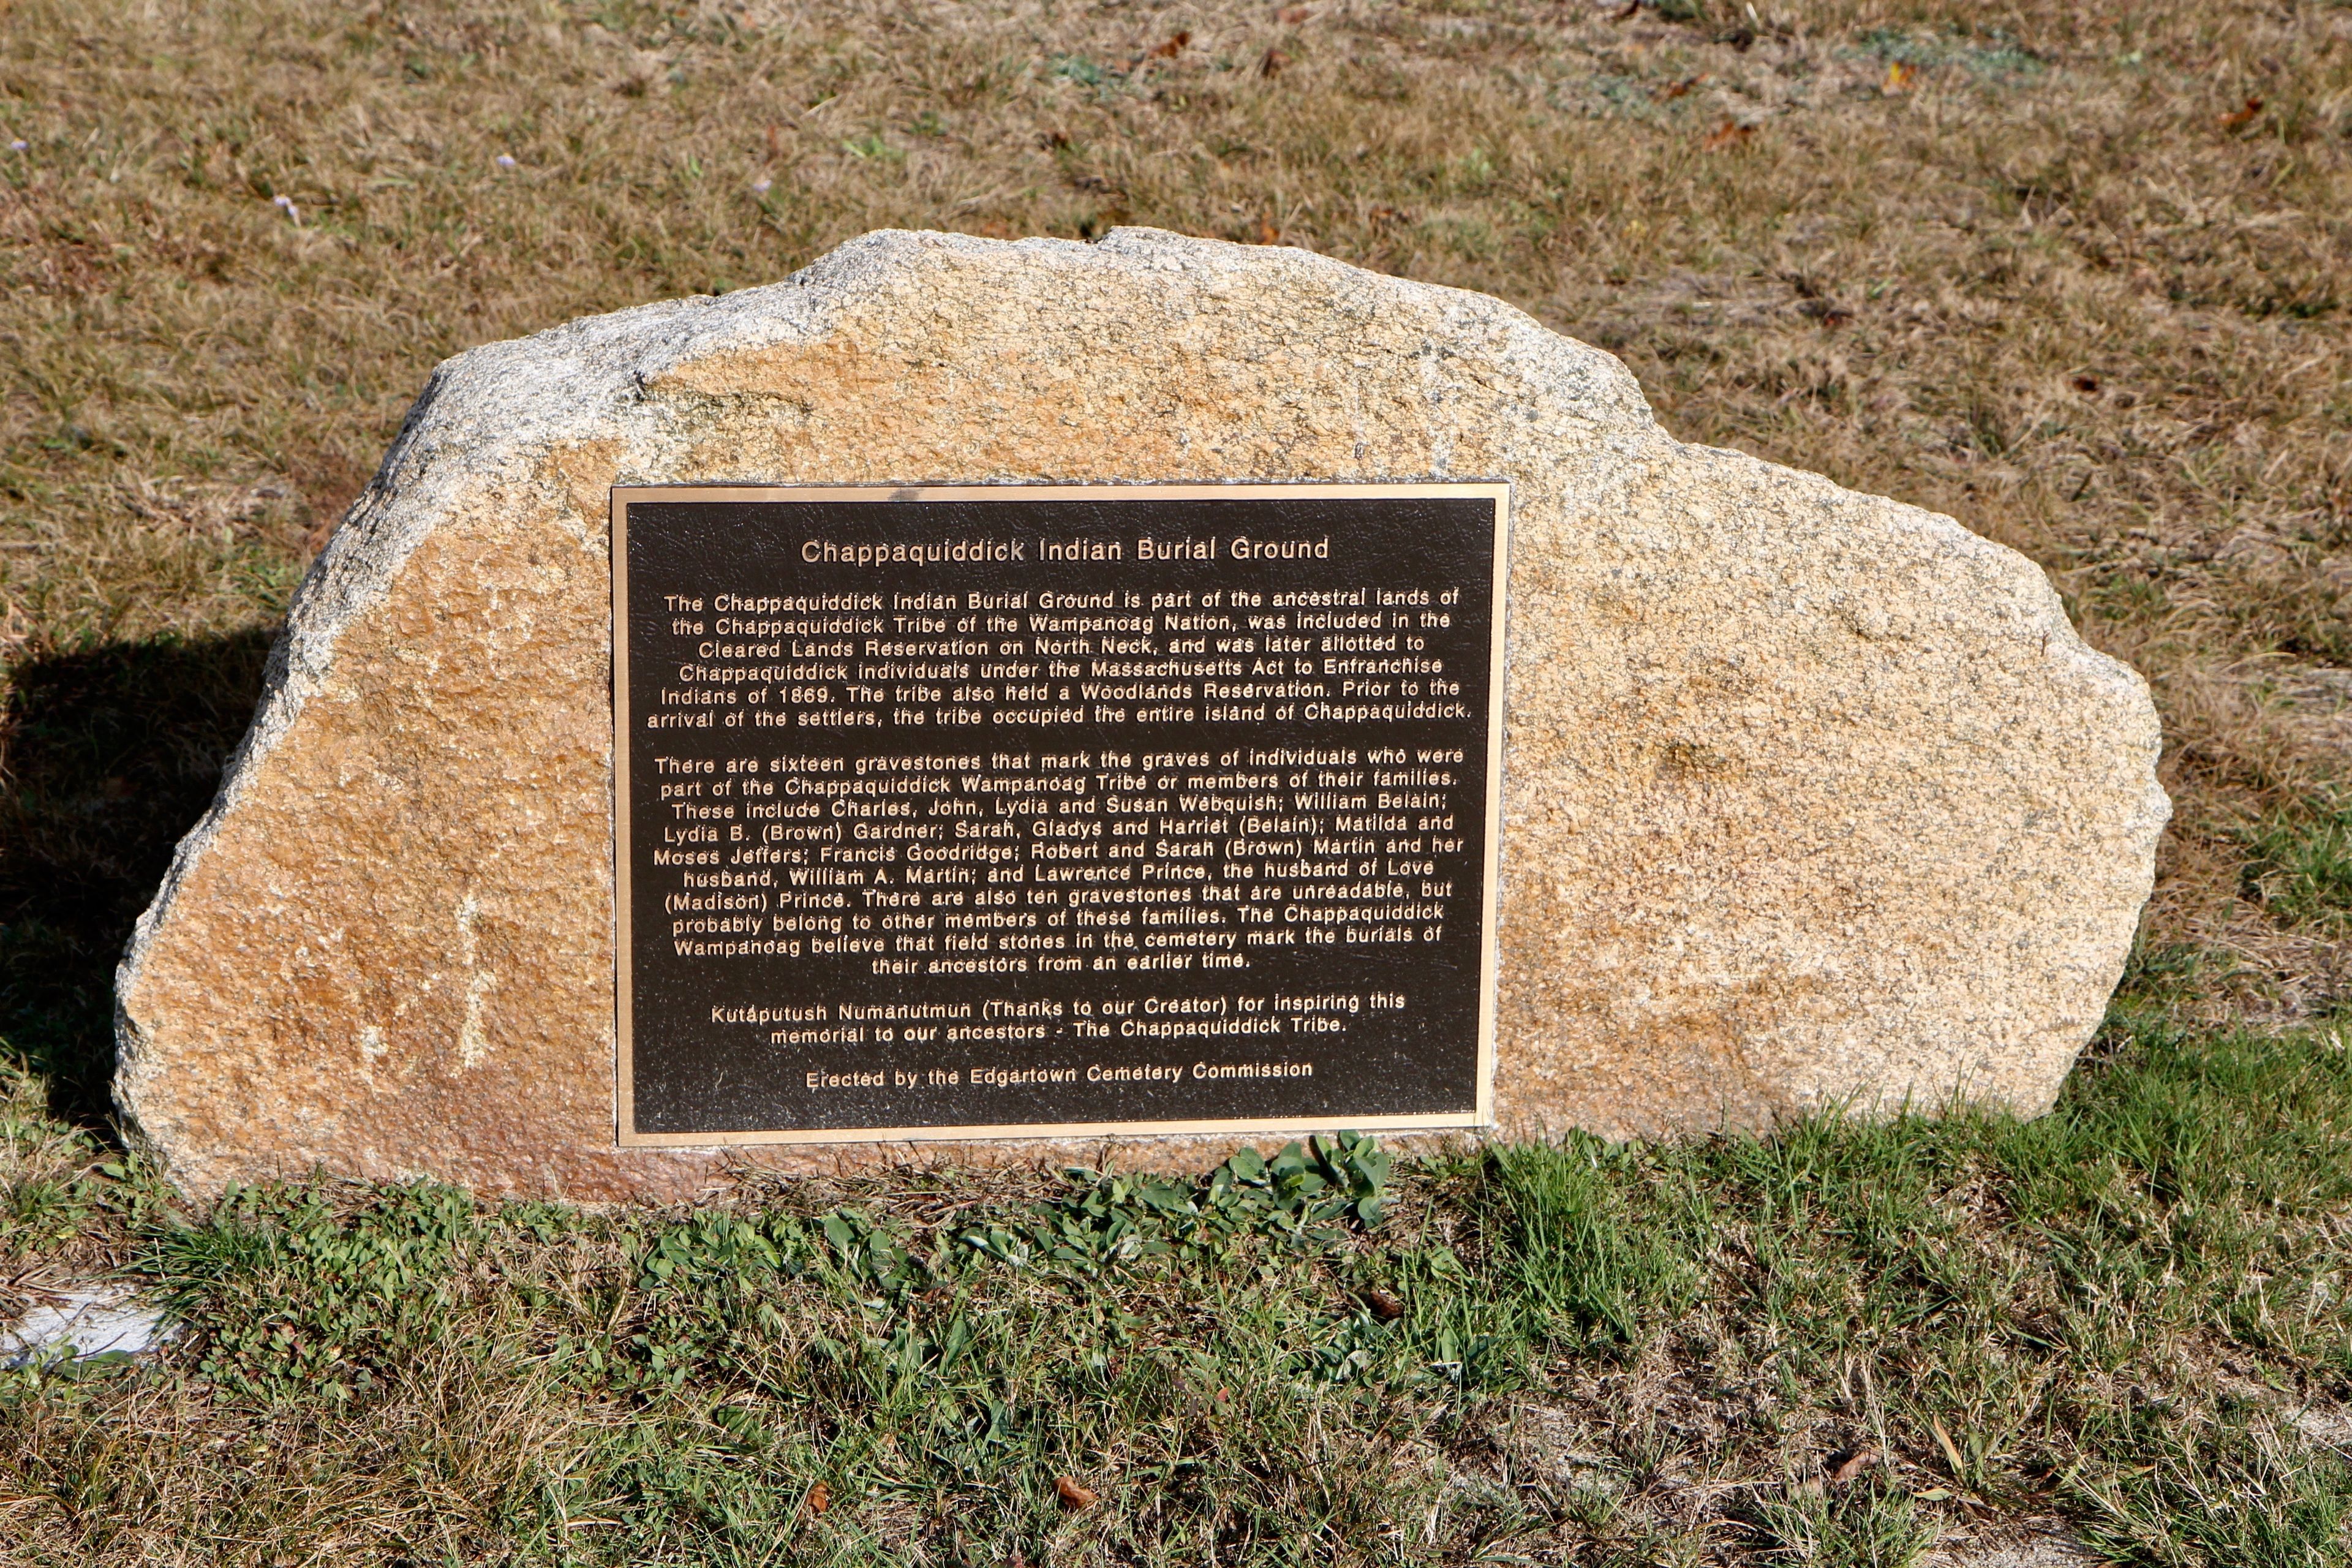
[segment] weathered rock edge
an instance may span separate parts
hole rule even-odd
[[[2169,805],[2154,777],[2158,727],[2143,681],[2081,643],[2037,568],[1946,518],[1662,433],[1623,365],[1488,297],[1386,278],[1308,254],[1121,228],[1096,245],[882,231],[847,244],[781,285],[635,309],[475,350],[438,367],[375,478],[297,594],[251,730],[131,938],[118,977],[119,1106],[185,1189],[320,1171],[588,1199],[680,1197],[751,1165],[807,1173],[889,1161],[1195,1160],[1214,1151],[1180,1140],[624,1152],[614,1142],[605,489],[614,483],[1509,479],[1514,486],[1498,1130],[1524,1137],[1580,1126],[1616,1137],[1971,1100],[2035,1115],[2048,1107],[2121,972]]]

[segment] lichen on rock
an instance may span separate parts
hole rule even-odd
[[[297,595],[251,733],[135,932],[118,980],[119,1103],[186,1188],[323,1171],[588,1199],[682,1197],[749,1163],[810,1171],[889,1160],[1191,1159],[1168,1141],[622,1150],[614,1137],[607,493],[614,484],[1508,479],[1513,489],[1496,1116],[1508,1136],[1583,1128],[1617,1137],[1970,1101],[2042,1112],[2097,1022],[2128,950],[2168,805],[2154,777],[2158,727],[2143,681],[2080,641],[2037,567],[1940,516],[1663,433],[1622,364],[1486,297],[1388,278],[1305,253],[1122,228],[1096,245],[885,231],[849,243],[782,284],[600,316],[464,354],[437,369],[385,463]]]

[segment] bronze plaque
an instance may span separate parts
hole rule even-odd
[[[1491,1121],[1507,487],[1498,484],[615,489],[613,497],[618,1135],[623,1145],[1467,1127]]]

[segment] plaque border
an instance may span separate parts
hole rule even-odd
[[[621,1148],[719,1149],[754,1145],[1083,1140],[1360,1131],[1493,1129],[1499,977],[1498,930],[1511,485],[1497,481],[1140,481],[1112,483],[1008,481],[979,484],[841,485],[710,481],[612,486],[609,503],[610,637],[613,736],[611,784],[614,1002],[614,1147]],[[1202,1121],[1138,1121],[663,1133],[634,1130],[631,942],[629,694],[626,603],[628,507],[635,501],[880,501],[1370,499],[1403,497],[1490,499],[1494,503],[1485,860],[1481,931],[1475,1104],[1470,1110],[1372,1116],[1339,1122],[1318,1118],[1251,1118]]]

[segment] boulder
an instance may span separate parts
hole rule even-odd
[[[1513,488],[1496,1131],[1527,1138],[1582,1127],[1615,1139],[1969,1102],[2041,1113],[2098,1022],[2131,942],[2168,805],[2155,779],[2158,726],[2143,680],[2081,642],[2035,565],[1944,517],[1663,432],[1623,365],[1489,297],[1384,277],[1311,254],[1121,228],[1097,244],[876,232],[774,286],[646,306],[474,350],[437,368],[382,468],[297,595],[249,735],[137,928],[119,973],[119,1105],[185,1189],[322,1172],[587,1200],[678,1198],[751,1166],[812,1172],[911,1161],[1183,1163],[1231,1152],[1199,1139],[624,1150],[615,1142],[607,491],[614,484],[1507,479]]]

